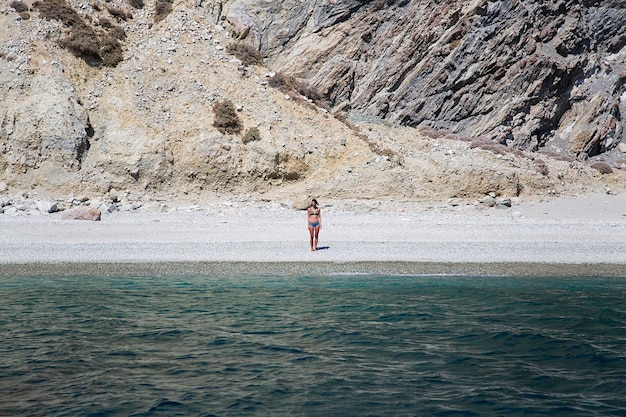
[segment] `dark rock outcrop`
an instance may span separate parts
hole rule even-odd
[[[407,0],[348,1],[316,0],[269,2],[258,0],[237,0],[228,2],[225,16],[233,31],[257,45],[265,56],[266,62],[278,71],[307,80],[325,94],[336,111],[343,111],[353,118],[374,117],[413,127],[427,126],[437,130],[447,130],[466,137],[485,137],[516,148],[534,150],[544,148],[582,159],[612,150],[625,137],[626,109],[626,3],[617,0],[600,2],[564,0],[555,2],[531,1],[472,1],[448,0],[443,2]]]

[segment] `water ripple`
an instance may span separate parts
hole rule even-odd
[[[208,277],[154,278],[130,277],[96,277],[8,279],[0,285],[0,324],[2,331],[0,342],[0,415],[25,416],[58,416],[81,415],[106,416],[368,415],[391,416],[499,416],[503,415],[610,416],[626,415],[626,310],[623,306],[626,284],[616,279],[505,279],[466,277],[377,277],[345,275],[322,278],[248,277],[223,279]]]

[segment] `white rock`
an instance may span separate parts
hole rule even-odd
[[[118,208],[116,204],[114,203],[110,203],[106,202],[104,203],[98,207],[98,210],[104,213],[112,213],[116,211],[117,211]]]
[[[481,204],[488,207],[492,207],[496,205],[496,200],[494,196],[488,195],[479,200],[480,204]]]
[[[38,210],[42,213],[53,213],[58,211],[58,208],[57,203],[53,202],[45,201],[37,201],[36,204]]]

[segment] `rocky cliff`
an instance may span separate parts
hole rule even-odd
[[[617,147],[623,137],[625,60],[624,9],[618,3],[543,6],[539,3],[369,1],[226,1],[182,0],[173,2],[48,0],[11,2],[0,7],[0,193],[35,188],[54,193],[104,194],[117,191],[174,198],[239,195],[306,197],[434,199],[475,198],[490,193],[501,195],[571,194],[600,189],[624,190],[624,160]],[[220,114],[221,104],[229,102],[235,115]],[[231,117],[225,126],[217,119]],[[223,128],[233,121],[237,129]]]
[[[623,139],[626,122],[626,4],[622,1],[489,1],[447,0],[443,2],[395,0],[362,1],[300,0],[273,2],[258,0],[229,1],[225,16],[235,33],[242,34],[260,48],[274,68],[310,81],[328,97],[333,107],[355,118],[366,115],[413,127],[420,126],[446,130],[468,137],[484,136],[503,144],[526,150],[548,149],[584,159],[611,150]]]

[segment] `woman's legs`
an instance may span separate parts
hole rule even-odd
[[[317,244],[315,240],[315,229],[318,229],[311,226],[308,226],[308,227],[310,234],[310,243],[311,251],[315,251],[317,246]]]
[[[318,243],[318,239],[320,228],[320,226],[316,226],[315,228],[314,226],[314,242],[313,247],[315,252],[317,249]]]

